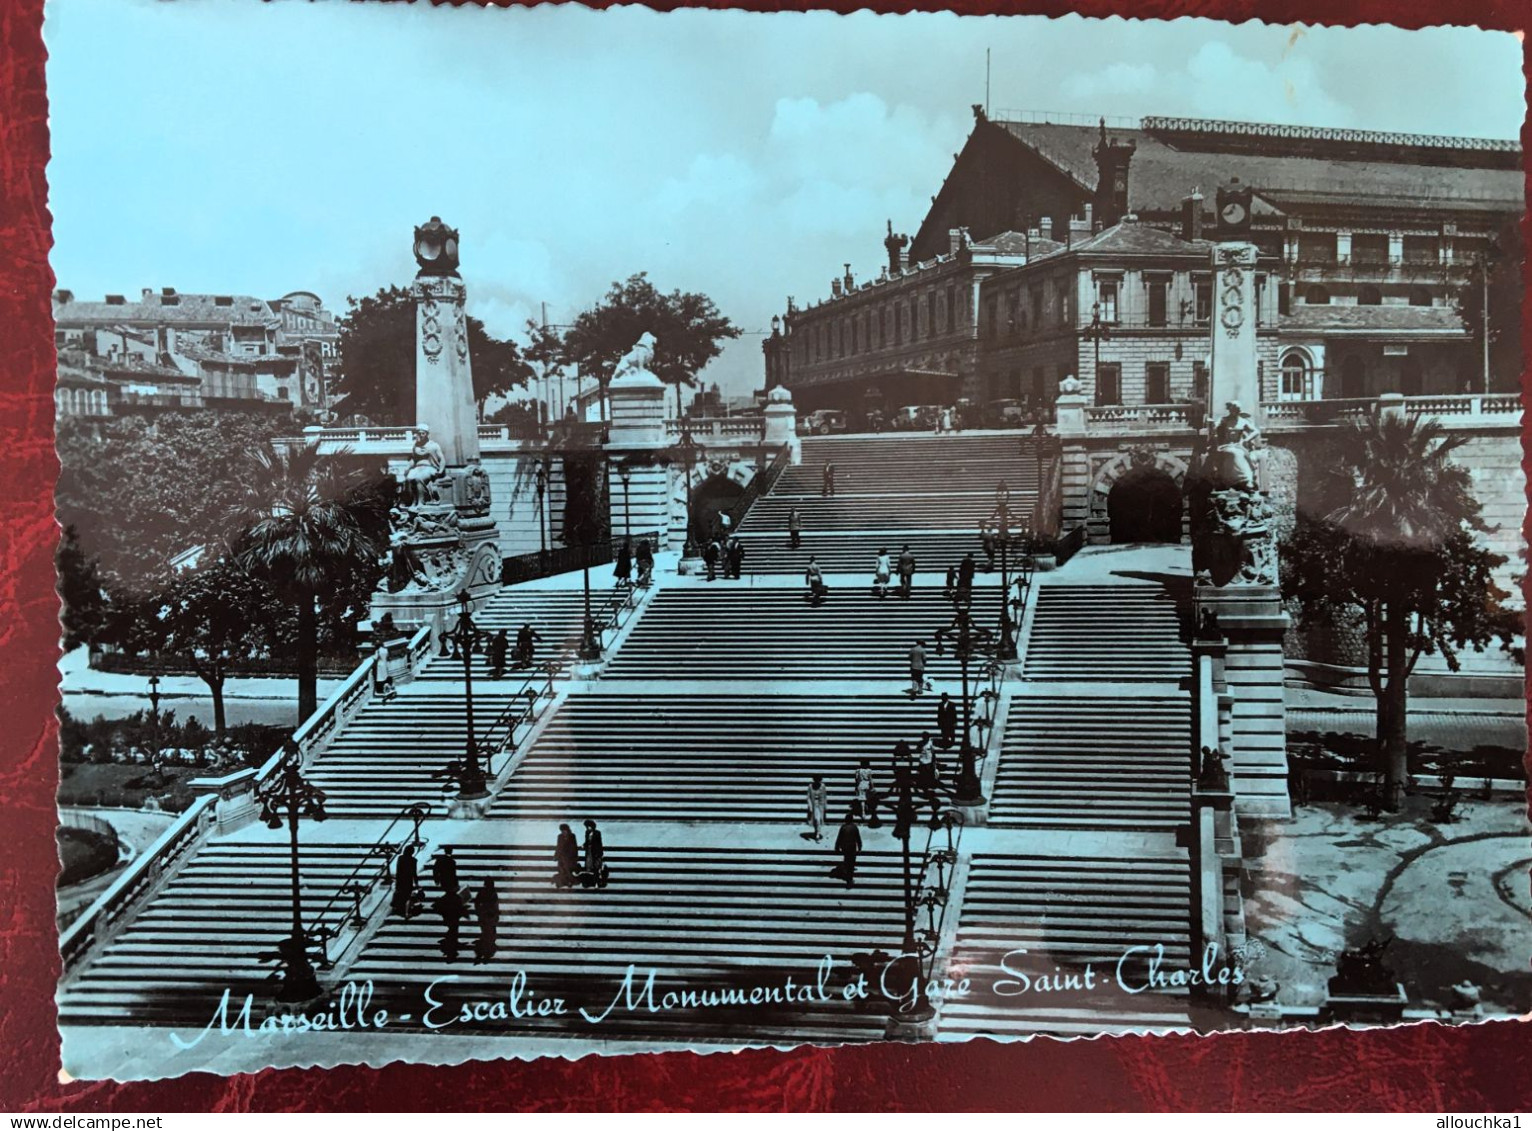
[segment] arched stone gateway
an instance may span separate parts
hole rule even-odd
[[[1171,453],[1140,448],[1111,457],[1096,471],[1091,494],[1091,525],[1096,536],[1106,535],[1113,544],[1153,542],[1180,543],[1184,533],[1184,505],[1183,490],[1187,467],[1184,461]]]
[[[700,461],[690,471],[691,491],[690,495],[695,525],[692,535],[700,543],[717,532],[717,515],[727,509],[742,495],[759,470],[753,460],[736,459]],[[672,477],[671,500],[671,526],[673,543],[678,549],[685,536],[685,519],[688,495],[686,470],[677,467]]]

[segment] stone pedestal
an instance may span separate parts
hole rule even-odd
[[[1327,997],[1320,1016],[1321,1023],[1336,1023],[1350,1025],[1392,1025],[1400,1023],[1409,1000],[1402,984],[1396,984],[1394,993],[1364,994],[1332,993]]]
[[[665,389],[662,382],[647,368],[629,368],[608,384],[611,410],[607,452],[609,468],[608,491],[609,519],[614,542],[628,536],[659,534],[662,547],[670,529],[670,471],[661,455],[669,445],[666,426]],[[621,471],[627,469],[626,488]]]
[[[765,419],[763,441],[768,448],[779,449],[785,444],[789,446],[791,465],[800,465],[802,460],[801,443],[796,432],[796,410],[789,391],[785,386],[777,386],[770,391],[763,413]]]

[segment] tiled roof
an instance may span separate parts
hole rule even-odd
[[[1285,154],[1283,138],[1263,139],[1262,152],[1191,148],[1178,141],[1174,146],[1147,131],[1108,130],[1109,138],[1136,145],[1128,173],[1129,208],[1142,212],[1167,213],[1179,210],[1182,200],[1196,187],[1211,201],[1216,186],[1235,178],[1255,188],[1258,198],[1281,210],[1312,203],[1340,203],[1522,211],[1524,190],[1523,174],[1519,169],[1428,164],[1406,158],[1398,161],[1310,155],[1322,150],[1293,143]],[[1002,122],[1001,127],[1087,190],[1094,192],[1099,177],[1093,153],[1100,137],[1098,127]],[[1337,155],[1349,152],[1344,147],[1335,146]]]
[[[1007,231],[983,240],[976,241],[971,245],[974,250],[981,252],[992,252],[1005,255],[1024,255],[1030,253],[1033,257],[1049,253],[1055,249],[1063,246],[1050,239],[1039,236],[1028,236],[1026,232]]]
[[[1151,255],[1174,254],[1195,254],[1205,257],[1210,255],[1213,244],[1206,240],[1186,241],[1173,233],[1153,226],[1132,221],[1124,221],[1075,243],[1070,250],[1082,253],[1101,254]]]
[[[54,319],[59,326],[99,325],[117,322],[132,323],[178,323],[201,322],[244,325],[276,324],[278,316],[265,301],[246,295],[218,296],[210,294],[182,294],[174,296],[174,301],[166,305],[161,294],[151,294],[147,301],[133,301],[120,304],[77,300],[62,304],[54,303]],[[219,296],[232,299],[227,305],[216,302]]]
[[[1337,332],[1394,331],[1465,333],[1463,323],[1454,308],[1441,306],[1379,305],[1312,305],[1295,303],[1281,321],[1282,329]]]

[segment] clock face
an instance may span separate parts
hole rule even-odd
[[[1231,201],[1223,207],[1221,215],[1225,224],[1231,226],[1239,225],[1244,221],[1246,213],[1243,204]]]

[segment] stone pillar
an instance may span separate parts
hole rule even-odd
[[[1263,423],[1257,356],[1255,271],[1258,253],[1254,244],[1240,242],[1219,243],[1212,252],[1214,301],[1208,417],[1213,421],[1221,417],[1226,402],[1237,401],[1258,426]]]
[[[794,466],[802,463],[801,443],[796,433],[796,411],[789,389],[779,385],[770,390],[764,412],[764,444],[773,451],[778,450],[785,444],[790,446],[790,461]]]
[[[1407,416],[1406,401],[1402,394],[1396,392],[1382,393],[1378,398],[1378,411],[1381,418],[1388,419],[1404,420]]]
[[[1059,491],[1061,526],[1059,533],[1061,537],[1078,527],[1088,526],[1090,511],[1091,470],[1086,438],[1085,410],[1087,401],[1078,378],[1070,374],[1061,381],[1056,403],[1056,430],[1059,441]]]
[[[669,536],[669,470],[658,456],[668,445],[664,385],[640,358],[611,381],[607,390],[611,416],[608,438],[608,495],[610,526],[615,542],[629,536],[659,534],[662,540]],[[621,469],[627,468],[628,478],[625,489]]]
[[[457,276],[419,275],[410,288],[416,303],[416,421],[428,427],[433,440],[441,445],[449,467],[464,466],[479,459],[477,408],[473,386],[464,302],[467,290]]]

